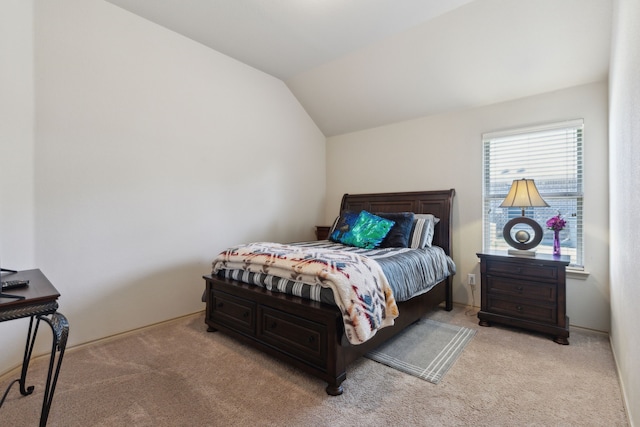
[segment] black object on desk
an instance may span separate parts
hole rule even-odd
[[[48,372],[44,395],[39,427],[44,427],[46,425],[68,337],[69,325],[66,317],[57,311],[58,305],[57,300],[60,294],[39,269],[16,272],[4,277],[8,280],[21,280],[28,281],[29,286],[12,289],[10,297],[0,296],[0,322],[29,317],[30,321],[20,378],[16,379],[9,385],[0,401],[0,408],[4,402],[11,388],[15,383],[19,383],[21,393],[24,397],[30,394],[35,390],[33,386],[26,387],[26,377],[38,329],[42,320],[52,328],[53,340]]]
[[[24,299],[24,296],[8,294],[4,293],[4,290],[11,289],[16,287],[20,287],[28,285],[28,280],[17,279],[19,280],[13,280],[1,281],[0,299],[1,298],[20,299]],[[2,272],[17,273],[17,271],[8,269],[0,268],[0,274]]]
[[[0,299],[2,298],[19,299],[17,300],[25,299],[25,296],[19,295],[8,294],[3,291],[28,286],[30,280],[18,279],[13,280],[1,281]]]

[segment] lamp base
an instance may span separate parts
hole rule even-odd
[[[508,251],[510,255],[534,257],[535,255],[535,250],[531,251],[542,241],[543,233],[542,227],[535,221],[533,219],[522,216],[523,217],[516,217],[508,221],[503,228],[503,236],[507,244],[513,248]],[[511,234],[512,229],[516,226],[522,224],[524,224],[530,227],[534,233],[534,237],[526,236],[530,238],[526,242],[522,242],[514,240]],[[517,231],[515,235],[519,235]]]
[[[509,255],[519,256],[526,257],[535,257],[537,251],[533,250],[527,250],[509,249],[508,252]]]

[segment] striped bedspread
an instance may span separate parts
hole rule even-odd
[[[346,246],[329,241],[304,243],[304,245],[331,247],[338,249],[363,254],[379,263],[392,288],[396,301],[406,301],[429,290],[438,283],[456,272],[456,267],[452,259],[446,255],[443,249],[435,246],[421,249],[401,248],[389,248],[368,250]]]

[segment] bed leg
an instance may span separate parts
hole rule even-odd
[[[343,392],[343,388],[340,384],[336,385],[328,384],[325,390],[328,395],[335,396],[341,395]]]
[[[218,330],[219,329],[210,326],[207,328],[207,332],[217,332]]]
[[[447,279],[446,287],[446,291],[445,310],[448,311],[452,311],[453,307],[453,280],[451,275]]]

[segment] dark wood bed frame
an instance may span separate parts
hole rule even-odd
[[[327,382],[326,392],[331,395],[340,395],[343,391],[342,383],[346,378],[346,367],[353,361],[398,333],[444,301],[446,311],[452,309],[452,276],[441,282],[428,292],[408,301],[398,303],[399,315],[392,327],[383,328],[371,339],[361,345],[351,345],[346,342],[341,314],[337,307],[284,294],[270,291],[260,287],[214,276],[206,275],[205,280],[206,322],[210,332],[219,330],[233,337]],[[433,244],[441,247],[451,256],[451,218],[454,189],[439,191],[407,192],[344,195],[340,210],[383,212],[401,212],[430,213],[440,218],[440,222],[436,225]]]

